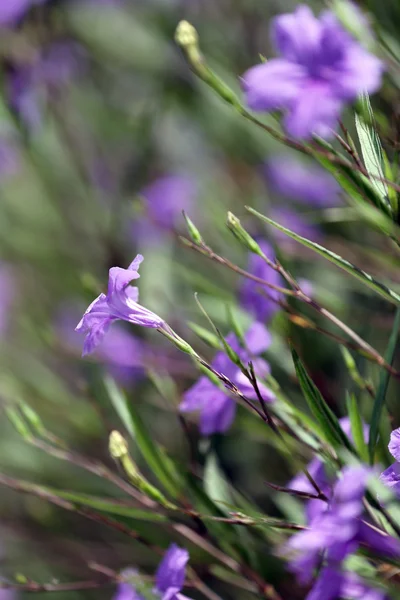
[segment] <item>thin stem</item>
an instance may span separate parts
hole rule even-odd
[[[69,583],[44,583],[42,584],[35,581],[29,581],[23,584],[19,584],[0,581],[0,589],[5,590],[12,590],[22,592],[38,593],[39,592],[56,592],[79,591],[94,589],[97,589],[115,584],[117,580],[111,579],[107,581],[96,581],[92,580],[71,582]]]
[[[180,238],[186,246],[200,253],[210,259],[232,270],[238,274],[269,288],[291,297],[296,298],[304,302],[333,323],[343,331],[356,343],[357,347],[365,353],[366,357],[375,362],[388,371],[395,378],[400,379],[400,373],[387,363],[379,353],[348,326],[330,312],[304,293],[300,288],[297,290],[291,290],[274,285],[267,281],[250,273],[239,267],[230,261],[218,255],[210,248],[204,244],[199,245],[184,238]],[[290,283],[292,279],[279,263],[271,263],[268,261],[269,266],[278,272]]]

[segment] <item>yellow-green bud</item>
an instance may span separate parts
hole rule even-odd
[[[128,455],[128,445],[126,441],[123,437],[118,431],[115,430],[111,432],[109,439],[109,451],[111,456],[115,459],[119,459],[127,455]]]
[[[194,26],[187,21],[182,19],[179,23],[176,29],[175,35],[175,39],[176,43],[182,47],[187,47],[192,46],[198,44],[199,38],[197,31]]]

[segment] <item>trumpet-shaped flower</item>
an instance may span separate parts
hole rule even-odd
[[[133,280],[139,278],[138,268],[144,258],[138,254],[127,269],[116,267],[111,268],[109,272],[109,280],[107,294],[102,293],[90,304],[76,328],[78,332],[87,332],[82,355],[90,354],[100,344],[111,324],[117,320],[124,320],[134,324],[150,328],[158,328],[163,326],[164,322],[159,316],[138,303],[139,289],[130,285]]]
[[[203,435],[210,435],[214,433],[222,433],[229,429],[234,419],[236,411],[236,402],[222,389],[204,375],[186,392],[180,405],[180,412],[187,412],[200,411],[200,430]],[[258,377],[265,377],[269,372],[269,364],[258,356],[267,349],[271,340],[270,335],[266,328],[259,323],[254,323],[245,336],[246,348],[242,348],[236,336],[231,333],[226,337],[226,341],[239,356],[244,364],[252,359],[255,372]],[[246,397],[253,399],[257,399],[256,393],[247,378],[223,351],[217,353],[212,363],[213,368],[218,372],[223,374],[233,382]],[[266,402],[273,402],[276,396],[264,385],[259,382],[259,390]]]
[[[308,139],[315,133],[323,137],[330,137],[345,103],[351,102],[362,92],[374,93],[380,87],[383,64],[379,59],[369,53],[346,32],[331,12],[324,12],[318,20],[308,6],[300,5],[293,13],[280,15],[274,19],[271,32],[274,45],[281,57],[269,60],[248,70],[243,77],[243,85],[248,106],[256,111],[266,111],[281,110],[285,112],[284,126],[289,135],[295,138]]]

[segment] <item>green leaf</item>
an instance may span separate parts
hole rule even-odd
[[[359,456],[363,462],[368,462],[368,451],[364,436],[363,424],[360,411],[357,402],[357,400],[354,394],[347,394],[346,398],[347,410],[351,425],[352,439],[353,437],[354,444]]]
[[[106,499],[84,494],[56,489],[46,488],[47,491],[60,498],[71,501],[77,504],[87,506],[97,510],[98,511],[141,520],[156,521],[165,521],[169,519],[166,516],[154,511],[148,511],[124,505],[123,503],[116,502]]]
[[[152,472],[169,494],[173,497],[178,497],[180,488],[180,478],[172,462],[163,452],[151,437],[138,413],[135,409],[134,403],[130,403],[111,377],[108,376],[104,378],[104,385],[111,402],[127,430],[136,443],[143,457],[146,461]]]
[[[220,350],[221,346],[218,336],[217,336],[205,328],[193,322],[189,322],[188,324],[190,328],[199,338],[211,347]]]
[[[195,508],[200,514],[226,518],[226,514],[208,495],[199,483],[192,475],[187,476],[187,488],[192,503]],[[211,520],[207,519],[206,522],[207,527],[217,539],[219,539],[221,544],[224,549],[234,551],[233,546],[238,540],[238,536],[233,525],[222,521]]]
[[[373,390],[373,385],[370,381],[365,379],[360,373],[358,369],[355,361],[349,350],[344,346],[340,346],[340,348],[342,355],[350,376],[354,382],[360,389],[364,390],[368,389]]]
[[[374,405],[370,427],[369,440],[368,445],[370,462],[373,464],[375,452],[382,412],[384,407],[386,394],[390,378],[390,373],[386,370],[382,370]],[[396,349],[400,324],[400,308],[397,308],[392,330],[384,357],[386,362],[391,365],[393,363],[395,351]]]
[[[314,417],[320,425],[323,434],[326,441],[334,447],[344,446],[352,452],[352,447],[347,437],[342,430],[336,416],[329,407],[316,386],[309,376],[296,351],[292,347],[292,354],[295,368],[298,379],[305,398]]]
[[[390,302],[396,304],[400,304],[400,295],[372,277],[372,276],[335,253],[328,250],[322,246],[303,237],[284,227],[250,207],[245,207],[251,214],[273,226],[295,240],[319,254],[340,268],[347,272]]]
[[[356,128],[360,143],[365,166],[370,175],[384,178],[385,174],[384,153],[379,137],[373,126],[374,120],[373,113],[368,94],[363,92],[360,97],[359,102],[363,117],[356,113],[355,118]],[[371,177],[371,183],[381,198],[383,204],[389,204],[388,199],[388,189],[385,183]]]
[[[219,466],[215,453],[210,453],[207,458],[204,470],[204,489],[208,496],[215,502],[223,502],[228,503],[232,501],[231,495],[229,490],[229,486]]]
[[[369,181],[359,173],[353,169],[352,165],[339,165],[330,161],[330,160],[316,152],[312,155],[338,182],[342,188],[347,194],[347,200],[356,210],[360,217],[367,221],[373,227],[380,230],[390,237],[399,246],[399,228],[393,220],[392,212],[389,206],[382,203],[379,195]],[[372,203],[370,204],[366,202],[366,198]]]

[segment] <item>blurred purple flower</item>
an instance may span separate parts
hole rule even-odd
[[[3,337],[6,332],[9,320],[9,314],[15,295],[16,290],[15,287],[15,280],[10,266],[0,262],[0,338]]]
[[[325,567],[320,572],[316,583],[306,598],[306,600],[336,600],[339,598],[347,598],[353,600],[385,600],[387,597],[383,591],[368,585],[355,573],[347,572],[343,572],[331,567]]]
[[[332,482],[332,478],[328,476],[325,468],[325,464],[319,457],[314,457],[307,466],[307,469],[319,487],[325,490]],[[314,493],[315,491],[313,487],[304,473],[299,473],[289,482],[288,487],[291,488],[309,493]],[[339,419],[340,425],[343,431],[350,440],[353,441],[350,418],[346,416]],[[369,426],[363,422],[363,431],[364,439],[367,443],[369,432]]]
[[[299,5],[293,13],[280,15],[273,20],[271,31],[272,40],[281,57],[269,60],[248,70],[243,77],[243,85],[248,106],[255,111],[285,110],[286,114],[284,121],[284,126],[288,134],[295,138],[308,139],[315,133],[323,137],[331,136],[344,104],[353,101],[362,92],[374,93],[380,88],[383,63],[367,51],[346,32],[331,12],[323,12],[318,20],[307,5]]]
[[[367,479],[372,472],[369,468],[362,466],[344,468],[341,477],[334,486],[332,497],[325,511],[318,514],[309,524],[309,528],[293,536],[289,541],[286,548],[295,552],[295,556],[291,561],[291,566],[301,582],[305,583],[309,581],[323,554],[328,566],[334,565],[338,567],[345,558],[356,551],[360,544],[368,546],[372,551],[389,556],[398,556],[400,552],[400,542],[370,526],[361,519],[363,511],[363,498],[366,488]],[[314,598],[321,598],[317,594]]]
[[[396,495],[400,497],[400,427],[392,431],[388,448],[390,452],[397,462],[394,463],[389,467],[380,475],[380,479],[387,487],[391,488]]]
[[[203,376],[185,393],[179,408],[181,412],[187,412],[200,411],[200,431],[204,436],[227,431],[233,422],[236,411],[236,402],[222,389],[215,384],[207,377]],[[271,342],[271,338],[267,329],[260,323],[254,323],[246,333],[245,338],[246,348],[241,347],[239,341],[232,332],[225,338],[228,343],[239,356],[244,365],[251,359],[256,375],[262,379],[270,373],[269,364],[258,356],[267,349]],[[232,362],[224,352],[219,351],[212,362],[213,368],[218,372],[223,374],[236,384],[242,393],[247,397],[256,400],[257,396],[252,386],[236,365]],[[263,384],[259,382],[259,390],[266,402],[273,402],[276,396]]]
[[[0,26],[14,25],[24,14],[30,7],[36,4],[40,4],[45,2],[47,0],[1,0],[0,5]]]
[[[156,573],[154,592],[161,600],[191,600],[180,593],[184,585],[186,568],[187,563],[189,559],[189,554],[187,550],[172,543],[168,549],[161,562]],[[134,586],[126,582],[124,582],[119,585],[113,600],[144,600],[142,596],[135,590]],[[134,575],[136,575],[136,571],[130,571]],[[125,572],[128,576],[129,571]]]
[[[49,94],[62,88],[83,69],[85,58],[81,48],[78,44],[67,41],[62,41],[53,44],[39,54],[31,65],[16,68],[9,78],[8,85],[8,95],[11,106],[19,115],[28,128],[36,130],[42,121],[43,105]]]
[[[304,163],[290,156],[277,156],[267,161],[264,171],[269,184],[274,191],[287,198],[293,200],[309,205],[319,207],[324,207],[336,205],[340,202],[340,188],[335,179],[321,168],[314,165]]]
[[[144,198],[147,210],[147,214],[150,222],[155,224],[158,228],[169,230],[174,228],[179,222],[183,222],[182,210],[190,213],[193,207],[197,191],[196,186],[192,178],[187,175],[177,174],[171,174],[159,178],[140,191],[140,195]]]
[[[138,269],[143,257],[138,254],[127,269],[114,267],[109,270],[109,281],[107,295],[102,293],[90,304],[83,317],[77,326],[75,331],[87,333],[83,350],[83,356],[92,352],[102,341],[112,322],[120,319],[138,325],[150,328],[158,328],[164,326],[164,321],[158,316],[138,303],[139,291],[137,287],[129,286],[133,280],[139,278]]]
[[[244,278],[240,293],[241,305],[246,309],[259,321],[263,323],[268,322],[280,308],[278,301],[283,299],[281,292],[272,289],[248,278]],[[266,281],[275,286],[284,287],[283,281],[279,274],[274,270],[260,257],[251,252],[247,269],[247,271],[253,275]],[[257,240],[260,247],[263,252],[272,262],[276,259],[272,248],[265,240]]]

